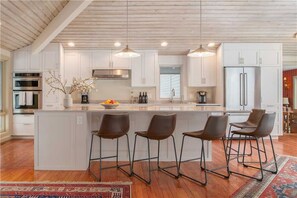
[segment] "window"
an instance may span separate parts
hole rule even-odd
[[[5,126],[4,120],[5,116],[5,115],[3,111],[3,87],[4,89],[3,84],[3,65],[1,61],[0,64],[0,132],[4,132]]]
[[[175,99],[180,99],[181,94],[180,93],[180,68],[178,67],[161,67],[160,70],[160,98],[164,99],[168,99],[172,97]]]

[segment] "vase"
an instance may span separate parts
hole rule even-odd
[[[71,94],[66,94],[64,100],[64,107],[66,108],[70,108],[73,104],[73,100],[71,96]]]

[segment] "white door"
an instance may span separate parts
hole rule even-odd
[[[207,57],[203,58],[202,70],[201,75],[201,86],[209,87],[216,86],[216,56],[211,56],[213,57]]]
[[[117,69],[131,69],[132,59],[130,58],[126,58],[116,57],[115,55],[118,51],[117,52],[113,52],[112,55],[112,68]]]
[[[131,86],[134,87],[139,87],[143,86],[144,82],[143,65],[144,65],[143,61],[144,57],[144,53],[141,53],[141,56],[132,59],[131,76]]]
[[[143,66],[145,82],[145,86],[156,86],[156,64],[157,54],[154,52],[145,52],[144,63],[144,68]]]
[[[276,66],[280,66],[280,54],[279,50],[275,50],[271,49],[273,50],[261,50],[260,53],[260,57],[259,61],[261,66],[269,66],[267,67]]]
[[[49,51],[45,50],[44,52],[43,50],[43,69],[46,70],[58,70],[60,66],[59,61],[60,61],[59,58],[59,52],[55,51]]]
[[[59,98],[61,93],[59,91],[53,92],[48,92],[52,89],[51,88],[46,82],[46,79],[50,77],[50,76],[49,72],[43,72],[43,103],[43,107],[50,108],[54,108],[58,106],[59,106]],[[60,73],[56,73],[56,76],[60,75],[58,74]]]
[[[92,53],[90,52],[80,52],[80,76],[82,79],[91,78],[92,76],[91,66],[92,58]]]
[[[29,71],[41,71],[43,67],[42,66],[42,52],[41,52],[37,54],[31,54],[31,52],[29,52],[30,58]]]
[[[257,49],[243,49],[245,50],[241,50],[240,55],[241,60],[241,64],[244,66],[256,66],[260,65],[258,63],[258,53]]]
[[[77,78],[76,79],[80,78],[79,58],[79,54],[76,52],[72,52],[68,53],[65,53],[64,58],[65,62],[64,67],[64,80],[67,82],[66,85],[69,86],[72,84],[73,80],[73,78]]]
[[[28,67],[28,53],[26,49],[25,48],[17,50],[13,54],[13,71],[26,71]]]
[[[201,85],[202,69],[202,58],[198,57],[200,58],[188,58],[188,86],[192,87],[196,87],[200,85]]]
[[[96,50],[92,52],[92,68],[95,69],[106,69],[111,68],[111,51],[109,50]]]
[[[240,64],[240,51],[236,49],[235,50],[229,49],[225,49],[223,52],[223,66],[239,66]]]

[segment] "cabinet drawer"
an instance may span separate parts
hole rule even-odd
[[[32,124],[33,126],[34,122],[34,115],[14,115],[13,118],[13,123],[16,124]]]
[[[13,135],[34,135],[34,123],[13,123]]]

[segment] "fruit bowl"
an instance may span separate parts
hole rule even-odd
[[[118,104],[109,104],[101,103],[102,106],[106,109],[114,109],[118,106],[120,105]]]

